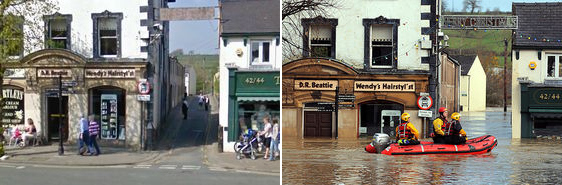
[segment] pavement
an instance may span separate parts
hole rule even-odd
[[[148,166],[175,166],[204,167],[215,170],[272,175],[280,175],[280,160],[270,161],[260,158],[253,160],[246,158],[237,161],[234,153],[219,153],[217,140],[218,128],[218,98],[209,94],[211,105],[208,111],[198,105],[197,98],[190,97],[190,105],[187,120],[183,120],[183,116],[181,112],[181,105],[176,107],[170,115],[161,138],[154,151],[130,151],[124,148],[102,147],[100,156],[83,156],[77,155],[76,145],[64,145],[65,152],[62,156],[58,156],[58,145],[30,146],[23,148],[5,146],[8,159],[0,161],[0,165],[34,165],[57,166],[106,166],[137,166],[141,165]]]

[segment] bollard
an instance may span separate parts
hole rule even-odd
[[[222,136],[223,138],[223,132],[222,134],[223,127],[221,126],[219,126],[218,133],[218,151],[219,153],[223,153],[223,141]]]

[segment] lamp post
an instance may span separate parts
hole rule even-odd
[[[59,146],[58,155],[62,156],[63,154],[64,156],[64,151],[63,144],[62,139],[63,141],[62,134],[63,131],[62,126],[62,113],[63,115],[62,106],[62,76],[63,75],[59,74],[59,116]]]

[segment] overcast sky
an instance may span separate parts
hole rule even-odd
[[[493,10],[497,7],[498,8],[502,11],[508,11],[510,12],[512,8],[512,2],[562,2],[562,0],[481,0],[482,4],[481,4],[483,13],[487,9]],[[454,11],[462,11],[463,7],[463,1],[465,0],[444,0],[442,1],[447,1],[448,5],[448,9],[451,10],[454,6]]]
[[[170,32],[170,52],[181,48],[186,54],[192,51],[197,54],[218,54],[218,20],[206,20],[204,21],[171,21]],[[482,11],[486,11],[486,9],[494,10],[497,6],[502,11],[511,11],[512,2],[536,2],[538,1],[526,0],[482,0]],[[169,3],[169,7],[197,7],[218,6],[218,0],[177,0],[177,2]],[[447,1],[450,11],[453,7],[455,11],[461,11],[463,7],[463,0],[442,0]],[[537,2],[562,2],[562,0],[541,0]]]

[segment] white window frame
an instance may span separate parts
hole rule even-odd
[[[272,50],[276,49],[271,47],[273,42],[270,40],[252,40],[251,42],[250,40],[249,55],[250,53],[249,58],[250,65],[273,65],[272,63],[274,62],[272,56]],[[268,54],[269,60],[266,62],[263,61],[263,43],[269,43],[269,52]],[[253,48],[252,47],[254,43],[259,43],[258,50],[258,61],[256,62],[253,61],[253,56],[254,58],[252,51]]]
[[[545,56],[545,67],[546,65],[544,72],[545,70],[545,79],[550,80],[562,80],[562,74],[560,74],[560,71],[559,71],[562,64],[562,53],[546,53]],[[554,76],[552,77],[548,76],[548,72],[549,66],[548,61],[548,57],[550,57],[553,56],[555,57],[554,72]]]
[[[375,47],[372,42],[373,42],[373,38],[370,38],[369,42],[370,50],[369,55],[370,53],[370,60],[371,68],[388,69],[394,68],[393,67],[393,63],[392,65],[394,54],[393,55],[394,51],[394,33],[392,30],[393,28],[391,24],[390,30],[391,28],[391,36],[390,40],[391,44],[392,52],[390,56],[391,64],[389,65],[373,65],[373,57],[374,59],[373,52],[373,47]],[[374,24],[372,26],[371,24],[370,35],[373,35],[374,28],[378,25]],[[385,45],[381,45],[379,46],[383,46]]]
[[[116,58],[119,52],[118,50],[120,49],[118,45],[115,45],[116,49],[116,54],[114,55],[103,55],[101,49],[102,51],[101,41],[102,39],[113,38],[116,40],[116,44],[119,44],[119,36],[118,38],[119,33],[117,32],[121,31],[117,28],[115,30],[115,36],[101,36],[101,30],[99,25],[101,21],[101,19],[116,19],[118,18],[112,17],[99,17],[98,20],[98,39],[98,48],[99,56],[105,58]],[[117,21],[117,25],[118,24],[120,23],[118,19]]]

